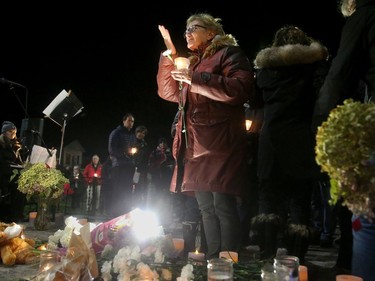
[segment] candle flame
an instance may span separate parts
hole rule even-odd
[[[43,251],[47,250],[46,244],[42,244],[44,245],[39,246],[37,249],[41,251]]]

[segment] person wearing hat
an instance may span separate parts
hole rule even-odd
[[[21,156],[21,151],[22,147],[17,138],[17,127],[11,121],[4,121],[1,128],[0,143],[0,190],[1,194],[0,201],[0,221],[11,222],[21,220],[23,215],[23,208],[25,201],[25,196],[20,192],[17,189],[16,177],[11,180],[14,169],[21,170],[16,167],[22,168],[23,162]]]

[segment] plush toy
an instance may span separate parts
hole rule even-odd
[[[34,239],[22,238],[22,228],[18,228],[20,227],[14,223],[8,224],[0,223],[0,251],[1,259],[4,265],[11,266],[15,264],[29,264],[35,261],[36,255],[37,254],[33,252],[35,244]]]

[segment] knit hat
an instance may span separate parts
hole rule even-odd
[[[2,125],[1,133],[3,134],[4,133],[10,130],[15,129],[16,129],[16,127],[12,122],[8,121],[4,121]]]

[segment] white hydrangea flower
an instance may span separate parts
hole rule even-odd
[[[181,277],[184,278],[186,278],[182,280],[193,280],[194,278],[193,269],[194,269],[192,264],[188,264],[184,266],[181,271]]]
[[[151,269],[148,265],[143,263],[144,262],[141,262],[137,264],[137,267],[138,275],[141,279],[154,280],[158,280],[159,278],[159,276],[157,272],[152,270]]]
[[[157,263],[163,263],[165,258],[165,257],[161,249],[161,247],[157,247],[157,248],[154,254],[154,262]]]
[[[104,281],[111,281],[112,279],[111,273],[112,265],[112,261],[107,261],[105,262],[104,262],[101,268],[101,277],[102,277]]]
[[[67,228],[66,226],[63,232],[63,235],[61,236],[60,241],[61,245],[65,248],[68,248],[69,246],[70,240],[73,232],[73,228],[71,228],[67,226]]]
[[[161,271],[162,279],[167,281],[172,280],[172,272],[169,270],[164,268],[163,267]]]

